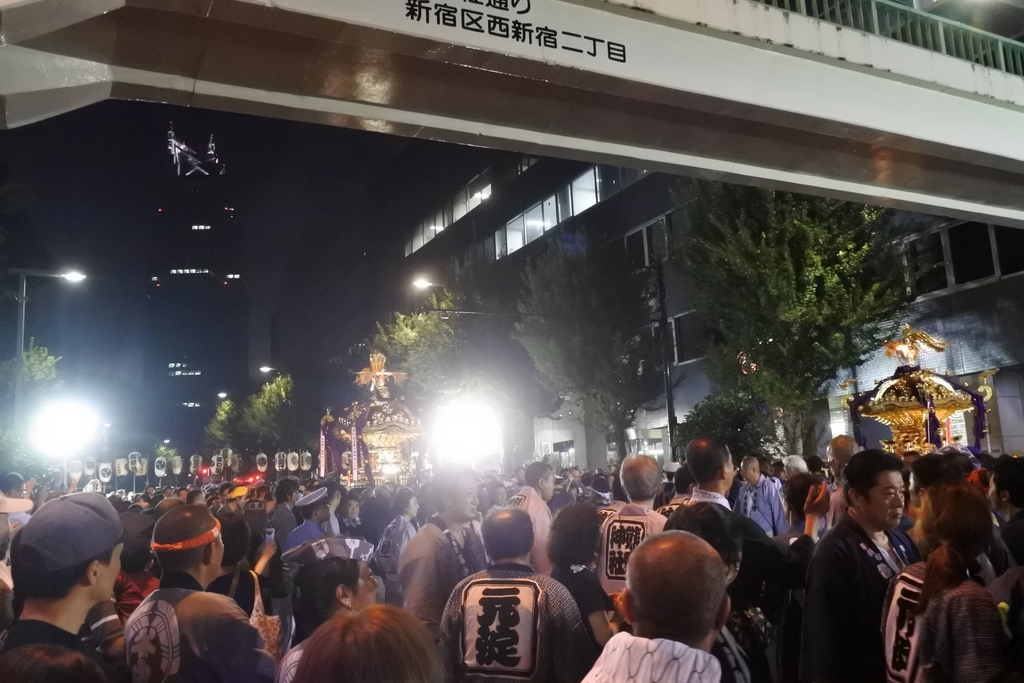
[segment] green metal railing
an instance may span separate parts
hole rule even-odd
[[[1016,75],[1024,77],[1024,43],[1003,37],[887,0],[754,0],[764,4],[831,23],[862,31]]]

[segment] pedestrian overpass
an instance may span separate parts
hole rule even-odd
[[[147,100],[248,113],[757,184],[1024,227],[1024,44],[884,0],[0,0],[0,121],[5,128],[24,125],[108,98]]]

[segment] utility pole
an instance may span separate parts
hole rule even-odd
[[[666,304],[666,292],[663,265],[659,259],[654,266],[656,281],[658,304],[659,333],[662,361],[667,419],[668,439],[670,450],[670,461],[675,461],[676,419],[674,407],[674,401],[672,375],[672,367],[670,355],[671,339]]]

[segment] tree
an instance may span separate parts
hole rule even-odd
[[[59,385],[57,367],[61,357],[50,356],[47,347],[36,345],[33,337],[23,355],[23,396],[26,401],[34,401],[44,396]],[[12,405],[17,368],[16,360],[12,359],[0,363],[0,400],[5,408]]]
[[[714,436],[725,442],[735,458],[740,459],[749,455],[785,455],[786,451],[777,436],[773,419],[764,405],[733,392],[717,390],[696,405],[677,428],[677,442],[684,445],[697,438],[705,436]]]
[[[810,408],[841,369],[857,366],[895,330],[895,318],[912,298],[897,242],[898,230],[890,210],[841,201],[703,181],[691,181],[683,185],[676,198],[685,227],[673,238],[671,264],[684,275],[697,316],[709,331],[705,371],[723,387],[738,388],[763,398],[781,417],[791,452],[814,453],[817,441]]]
[[[217,406],[215,414],[206,427],[204,433],[206,444],[212,448],[219,449],[236,444],[239,418],[237,408],[232,400],[222,400]]]
[[[520,308],[523,318],[516,326],[516,336],[529,353],[543,382],[552,393],[571,400],[584,409],[586,421],[620,443],[625,443],[625,430],[633,424],[637,410],[658,397],[663,387],[659,363],[660,354],[649,310],[649,275],[642,271],[630,272],[624,258],[610,250],[586,246],[582,237],[553,244],[546,253],[527,268]]]
[[[388,324],[377,323],[377,333],[367,342],[370,348],[379,350],[387,356],[389,369],[405,372],[408,378],[405,389],[420,400],[433,403],[444,397],[457,394],[464,389],[466,380],[464,368],[459,366],[457,349],[458,345],[451,315],[432,310],[409,313],[395,312]],[[454,296],[446,290],[441,294],[428,296],[428,309],[454,309]]]
[[[294,385],[289,375],[282,375],[263,385],[260,391],[248,397],[240,415],[237,431],[248,446],[277,448],[291,435],[291,396]]]

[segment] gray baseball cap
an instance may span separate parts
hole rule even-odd
[[[109,501],[99,493],[73,493],[47,502],[31,518],[22,531],[20,543],[24,547],[31,547],[42,557],[46,569],[51,571],[69,568],[96,558],[126,539],[144,531],[147,525],[152,526],[152,520],[148,520],[142,515],[129,515],[119,516]]]

